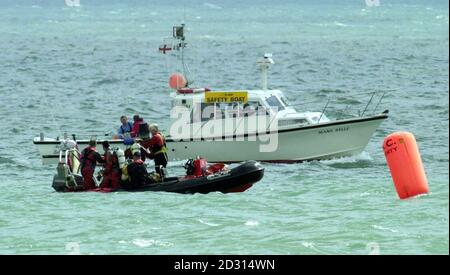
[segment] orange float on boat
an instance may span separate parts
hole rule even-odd
[[[417,144],[413,134],[406,132],[397,132],[387,136],[384,140],[383,144],[383,148],[387,163],[389,167],[396,190],[400,199],[404,199],[419,195],[428,193],[429,189],[425,172],[422,162]]]
[[[183,74],[177,73],[175,73],[171,75],[169,79],[169,85],[172,89],[176,89],[177,90],[186,87],[187,83],[187,81]]]

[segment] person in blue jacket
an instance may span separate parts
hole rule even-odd
[[[128,133],[128,137],[131,133],[133,125],[132,124],[132,123],[128,121],[128,118],[124,115],[120,117],[121,124],[118,130],[118,136],[120,139],[124,139],[127,135]]]

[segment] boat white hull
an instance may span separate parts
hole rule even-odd
[[[278,145],[273,152],[261,152],[261,146],[268,143],[259,141],[264,140],[266,133],[257,136],[247,135],[243,137],[237,137],[238,140],[230,141],[221,138],[213,140],[187,140],[179,141],[167,140],[169,160],[183,160],[200,156],[204,157],[210,162],[239,162],[249,160],[272,162],[298,162],[302,161],[328,159],[359,154],[364,150],[373,134],[381,123],[388,116],[383,114],[377,116],[329,122],[299,128],[282,130],[278,131]],[[60,142],[55,140],[42,140],[35,138],[34,142],[38,148],[45,164],[57,163],[59,159],[59,150]],[[121,140],[109,140],[113,147],[126,148]],[[80,151],[87,146],[88,140],[79,140],[78,144]],[[101,153],[101,144],[98,148]]]

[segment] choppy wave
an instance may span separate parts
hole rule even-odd
[[[37,6],[0,6],[0,56],[4,69],[0,75],[0,113],[4,119],[0,126],[0,209],[8,209],[2,212],[0,254],[33,253],[66,254],[66,243],[79,242],[81,254],[122,253],[176,254],[201,253],[228,254],[369,254],[367,247],[374,242],[380,243],[380,254],[448,254],[448,57],[448,10],[432,3],[366,8],[363,2],[350,4],[349,9],[342,9],[337,3],[319,4],[293,0],[270,4],[270,14],[264,4],[193,2],[185,9],[179,5],[159,5],[123,6],[114,1],[93,6],[84,0],[82,8],[65,7],[63,2]],[[64,133],[116,133],[119,115],[143,114],[146,120],[168,127],[170,106],[166,75],[179,69],[171,55],[162,56],[157,49],[164,37],[171,36],[171,27],[183,17],[185,11],[188,27],[189,64],[198,86],[219,89],[252,89],[260,87],[260,73],[255,63],[263,53],[272,52],[275,63],[269,72],[269,87],[282,89],[294,103],[302,103],[301,109],[321,111],[328,97],[335,97],[339,106],[365,104],[369,98],[349,96],[374,91],[388,91],[378,110],[390,109],[389,117],[373,135],[363,154],[352,157],[287,165],[264,163],[265,173],[264,179],[242,194],[185,195],[161,193],[58,194],[51,187],[55,166],[43,166],[31,139],[42,132],[53,138]],[[399,129],[413,132],[419,144],[432,193],[428,196],[404,201],[398,200],[381,147],[383,137]],[[176,175],[184,174],[183,161],[169,163],[169,174]]]
[[[3,157],[0,156],[0,164],[9,163],[13,162],[13,160],[9,158]]]
[[[218,10],[222,9],[222,7],[218,5],[206,2],[202,4],[205,5],[203,6],[210,8],[210,9],[214,9]]]
[[[159,246],[165,247],[168,246],[173,246],[173,244],[169,242],[159,241],[161,240],[145,239],[135,239],[131,242],[135,245],[139,247]]]
[[[203,219],[198,219],[199,222],[206,225],[214,227],[220,226],[220,224],[208,222],[201,220]]]

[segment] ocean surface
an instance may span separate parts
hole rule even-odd
[[[0,0],[0,254],[379,254],[449,254],[449,1],[380,0],[378,6],[369,6],[364,0],[330,1],[198,1],[108,1],[80,0],[80,7],[68,7],[64,0]],[[50,137],[60,136],[65,132],[79,136],[113,134],[117,129],[120,115],[139,113],[148,121],[159,123],[163,129],[168,126],[170,109],[168,77],[176,68],[170,56],[160,54],[156,48],[172,33],[172,26],[186,22],[188,40],[187,59],[197,86],[231,90],[258,88],[261,80],[255,61],[265,53],[272,53],[275,63],[269,74],[269,87],[283,90],[289,99],[301,110],[321,111],[327,98],[336,98],[350,107],[346,110],[356,114],[370,97],[361,93],[387,92],[378,110],[390,109],[390,117],[378,129],[362,155],[342,159],[295,164],[263,164],[266,170],[264,179],[242,194],[183,195],[166,193],[90,193],[62,194],[52,191],[51,182],[56,167],[42,165],[38,151],[31,140],[41,132]],[[399,130],[410,131],[416,136],[429,182],[430,194],[417,198],[401,201],[397,197],[381,147],[384,136]],[[171,174],[183,173],[182,162],[170,163]]]

